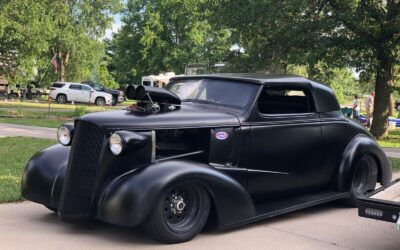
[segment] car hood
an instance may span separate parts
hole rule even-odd
[[[109,89],[104,90],[103,92],[113,95],[120,95],[121,93],[121,91]]]
[[[220,109],[214,109],[197,107],[194,105],[187,105],[183,104],[181,108],[173,111],[156,113],[148,113],[134,112],[123,110],[86,114],[77,120],[80,120],[90,122],[103,128],[116,130],[121,129],[151,130],[156,129],[183,128],[210,127],[217,127],[238,126],[240,125],[238,117],[226,110]]]

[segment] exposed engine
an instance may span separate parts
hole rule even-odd
[[[130,107],[130,111],[144,112],[149,113],[154,113],[170,111],[180,108],[181,101],[179,97],[175,94],[165,89],[145,86],[142,85],[136,88],[132,85],[129,85],[126,91],[128,99],[133,99],[138,101],[137,104]]]
[[[179,130],[162,130],[156,131],[156,158],[159,159],[167,157],[176,156],[195,152],[199,155],[206,155],[208,151],[209,147],[209,143],[210,133],[209,129],[181,129]]]

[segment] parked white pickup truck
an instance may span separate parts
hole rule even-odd
[[[85,84],[65,82],[54,82],[50,88],[49,97],[55,100],[60,104],[70,102],[93,103],[99,106],[110,105],[112,104],[112,95],[104,92],[97,91],[93,88]]]

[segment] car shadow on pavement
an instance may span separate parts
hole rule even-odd
[[[202,234],[214,235],[237,232],[244,230],[261,226],[273,226],[278,223],[288,222],[299,219],[300,216],[303,219],[308,219],[305,217],[311,217],[316,216],[320,214],[324,214],[328,212],[334,212],[334,210],[345,210],[354,209],[356,208],[344,205],[337,201],[332,202],[328,203],[308,208],[290,213],[271,218],[263,220],[240,227],[223,231],[218,230],[216,223],[211,227],[207,227],[203,230]],[[353,216],[359,216],[356,211]]]
[[[50,211],[42,216],[37,218],[42,223],[47,223],[56,228],[60,233],[73,235],[77,234],[90,237],[96,237],[104,239],[110,241],[115,241],[120,243],[133,244],[131,243],[144,244],[160,244],[154,240],[146,234],[144,229],[141,227],[130,228],[117,226],[109,224],[99,221],[91,221],[75,223],[65,223],[61,221],[55,213]]]
[[[76,223],[62,223],[55,213],[49,211],[36,219],[42,223],[46,223],[60,233],[64,234],[77,235],[88,237],[93,237],[100,238],[103,240],[127,244],[156,245],[162,244],[149,237],[142,226],[131,228],[122,227],[109,224],[99,221],[92,221]],[[309,217],[328,212],[337,209],[354,209],[335,203],[329,203],[288,214],[265,220],[238,228],[224,231],[218,230],[216,220],[214,219],[210,220],[201,234],[206,236],[215,235],[222,235],[249,229],[261,226],[272,226],[276,223],[280,223],[298,219],[299,218],[308,219],[304,217]],[[356,211],[354,216],[357,216]]]

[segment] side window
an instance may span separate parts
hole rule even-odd
[[[91,91],[91,88],[85,85],[80,86],[82,87],[82,91]]]
[[[258,103],[258,108],[260,113],[265,114],[291,114],[308,113],[315,112],[314,102],[310,93],[308,89],[296,88],[287,88],[265,87],[262,92],[259,98]]]
[[[76,90],[80,90],[81,89],[81,85],[73,84],[72,83],[69,87],[69,89]]]

